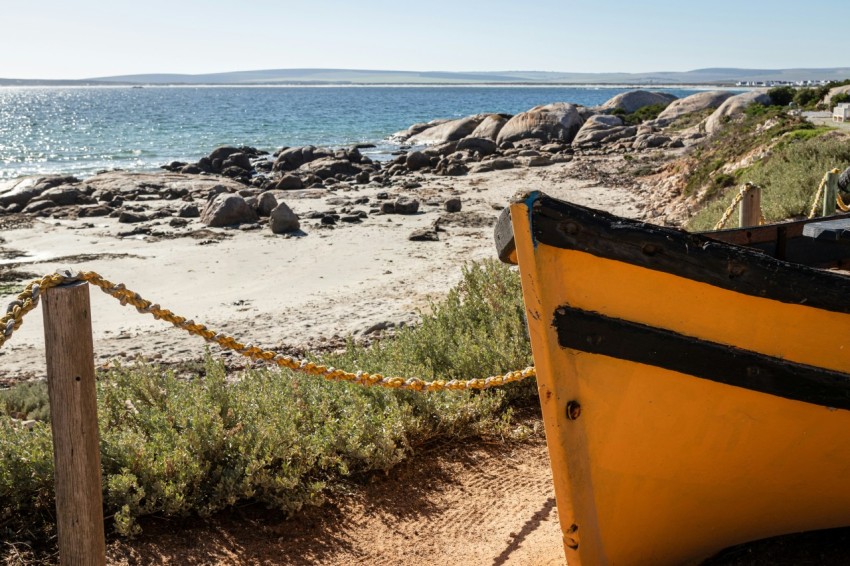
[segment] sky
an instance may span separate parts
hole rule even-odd
[[[710,3],[685,0],[433,0],[253,0],[244,3],[229,0],[0,0],[0,78],[78,79],[141,73],[203,73],[282,68],[330,68],[421,71],[492,71],[523,70],[577,72],[625,72],[684,71],[709,67],[767,68],[817,68],[850,66],[850,36],[845,25],[850,11],[846,0],[715,0]]]

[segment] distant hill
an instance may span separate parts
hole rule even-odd
[[[0,85],[107,85],[111,84],[138,85],[202,85],[255,85],[300,84],[307,85],[344,84],[629,84],[638,85],[669,84],[694,85],[733,84],[739,81],[841,80],[850,78],[850,67],[840,68],[762,69],[708,68],[682,72],[614,73],[583,73],[527,71],[481,72],[425,72],[339,69],[275,69],[203,74],[145,74],[98,77],[77,81],[54,81],[44,80],[0,79]]]

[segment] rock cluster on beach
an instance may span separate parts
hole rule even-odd
[[[580,155],[637,152],[653,148],[682,148],[719,129],[727,118],[754,102],[767,102],[763,92],[750,92],[734,96],[726,91],[703,92],[678,100],[667,94],[637,90],[620,94],[599,107],[591,108],[563,102],[541,105],[516,115],[480,114],[457,119],[415,124],[391,137],[403,147],[391,161],[380,162],[363,155],[357,147],[334,149],[310,146],[281,148],[272,154],[249,147],[219,147],[195,163],[173,162],[163,166],[164,173],[105,172],[83,180],[68,176],[25,177],[0,184],[0,214],[19,214],[58,218],[115,217],[119,223],[146,227],[128,228],[127,234],[155,231],[149,221],[165,222],[172,228],[181,228],[195,217],[208,227],[240,227],[247,230],[266,226],[275,234],[299,233],[303,221],[286,202],[290,196],[310,191],[323,194],[364,186],[384,188],[375,198],[349,199],[338,209],[309,212],[308,217],[322,227],[359,223],[372,215],[412,215],[419,211],[415,176],[425,173],[448,177],[523,167],[540,167],[571,160]],[[634,125],[621,117],[651,105],[667,106],[656,119]],[[669,126],[687,114],[704,113],[711,108],[715,111],[697,126],[672,130]],[[429,232],[410,234],[413,240],[437,239],[438,225]],[[443,204],[448,214],[461,209],[459,198]]]

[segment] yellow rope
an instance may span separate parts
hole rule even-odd
[[[830,173],[835,174],[841,173],[839,169],[836,168],[824,174],[814,197],[810,211],[808,215],[808,219],[814,218],[815,215],[825,187],[829,178]],[[844,211],[850,211],[850,207],[846,208],[842,208],[840,206],[844,204],[839,194],[837,197],[837,203],[839,207]]]
[[[421,391],[488,389],[535,376],[535,368],[531,367],[485,378],[446,381],[442,380],[426,381],[419,378],[387,377],[380,374],[361,372],[354,373],[281,354],[251,345],[242,344],[230,336],[214,332],[203,325],[187,319],[144,299],[137,293],[126,288],[124,284],[114,284],[94,272],[81,272],[76,274],[66,271],[45,276],[29,283],[8,308],[6,313],[0,320],[0,347],[20,328],[24,316],[36,307],[40,297],[47,289],[76,281],[84,281],[98,287],[124,305],[130,304],[143,314],[150,314],[156,319],[166,321],[179,328],[217,344],[224,349],[234,351],[250,359],[274,363],[281,367],[334,381],[349,381],[363,385]]]
[[[746,193],[752,185],[749,182],[741,187],[731,203],[714,227],[713,230],[719,230],[723,229],[735,210],[742,200]]]
[[[837,205],[839,209],[843,212],[850,212],[850,205],[847,205],[843,199],[840,193],[836,193],[837,199]]]

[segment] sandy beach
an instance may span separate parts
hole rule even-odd
[[[417,322],[418,312],[459,280],[465,262],[495,257],[491,229],[500,211],[517,191],[540,190],[557,197],[633,217],[641,215],[641,197],[629,189],[602,184],[586,171],[588,164],[613,173],[622,165],[622,157],[603,156],[538,168],[522,168],[446,178],[425,173],[408,180],[422,185],[411,189],[370,185],[290,192],[284,200],[297,214],[338,209],[358,199],[374,201],[379,191],[413,196],[423,203],[417,215],[371,215],[360,224],[340,223],[330,229],[316,221],[304,220],[299,235],[275,235],[266,230],[245,231],[206,227],[196,218],[179,232],[193,237],[168,237],[167,221],[151,222],[167,235],[158,237],[143,234],[119,237],[128,227],[109,217],[74,219],[33,218],[30,222],[7,222],[0,247],[4,269],[39,276],[58,269],[93,270],[111,281],[124,283],[145,298],[245,342],[294,353],[339,346],[348,335],[358,339],[372,339],[380,329]],[[203,341],[120,304],[94,288],[91,295],[97,363],[140,357],[178,363],[202,357],[206,348]],[[43,327],[40,313],[34,311],[0,352],[3,381],[44,377]],[[408,241],[411,231],[430,226],[440,218],[439,241]],[[450,197],[461,198],[462,211],[448,214],[442,204]],[[13,299],[12,284],[0,298],[4,304]],[[154,209],[167,201],[150,201]]]

